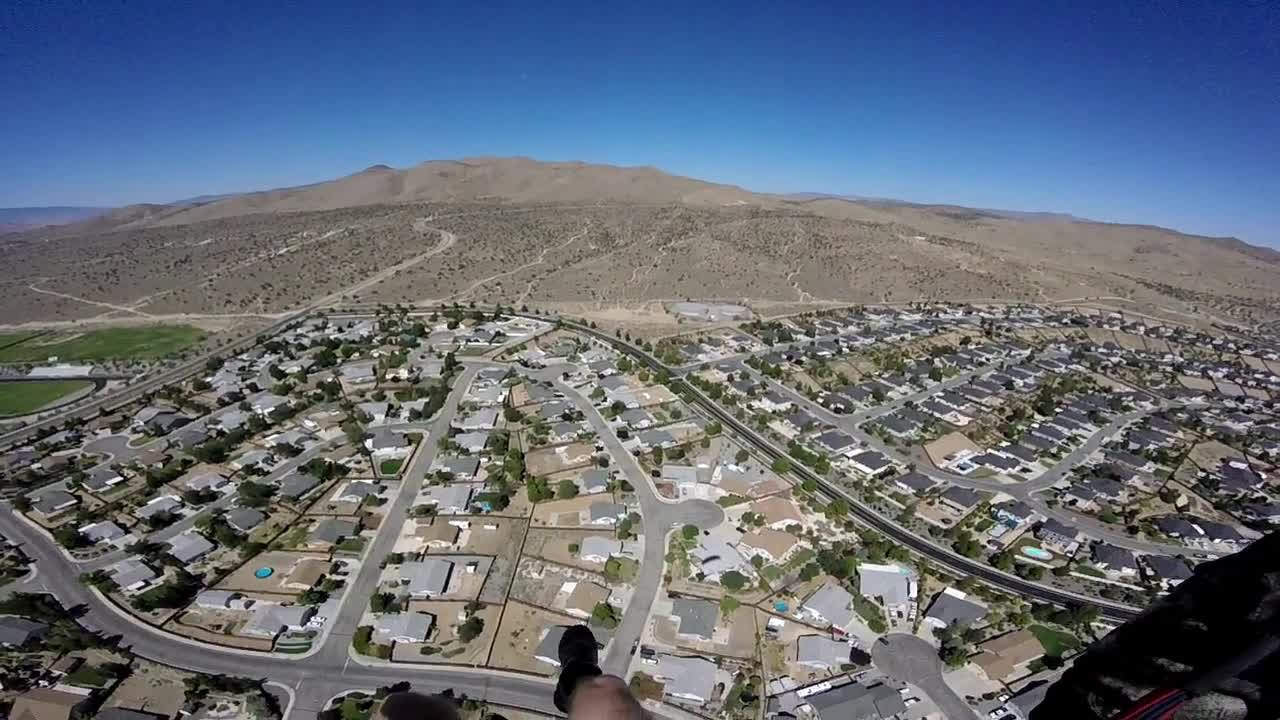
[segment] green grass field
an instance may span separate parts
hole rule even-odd
[[[55,355],[61,361],[103,360],[110,359],[157,359],[196,344],[205,337],[206,332],[189,325],[158,325],[139,327],[108,328],[77,333],[56,333],[23,339],[19,336],[0,336],[0,362],[39,362]]]
[[[1043,625],[1034,625],[1029,628],[1044,648],[1046,655],[1056,657],[1061,657],[1078,647],[1080,643],[1078,639],[1069,633],[1053,629]]]
[[[90,386],[92,382],[77,380],[58,381],[8,382],[0,383],[0,416],[22,415],[36,410],[74,392]]]
[[[398,458],[392,458],[381,462],[379,467],[381,475],[389,476],[394,475],[400,470],[403,460]]]
[[[37,333],[26,332],[24,333],[0,333],[0,349],[6,348],[10,346],[23,342],[37,335]]]

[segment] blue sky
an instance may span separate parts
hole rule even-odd
[[[157,3],[96,0],[72,3],[11,0],[0,9],[0,205],[115,205],[288,185],[336,177],[379,162],[401,167],[429,159],[489,154],[655,166],[674,172],[774,192],[822,191],[1013,209],[1062,211],[1103,220],[1151,223],[1280,246],[1280,4],[1266,2],[934,3],[743,3],[702,10],[683,3],[380,3]]]

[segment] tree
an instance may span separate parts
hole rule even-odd
[[[606,603],[601,602],[596,605],[592,612],[592,622],[607,629],[613,629],[619,624],[619,618],[616,609]]]
[[[555,493],[550,488],[546,479],[538,477],[529,477],[526,483],[526,488],[529,500],[533,503],[537,503],[549,500],[555,497]]]
[[[773,461],[770,468],[776,473],[783,474],[790,472],[792,468],[791,462],[786,457],[780,457]]]
[[[482,617],[472,614],[463,624],[458,627],[457,634],[459,639],[465,643],[469,643],[480,635],[483,631],[485,623]]]
[[[727,589],[731,591],[739,591],[747,584],[747,578],[736,570],[731,570],[720,575],[720,584]]]
[[[720,611],[723,616],[727,617],[733,614],[741,605],[740,601],[736,598],[729,595],[722,596],[720,603]]]
[[[575,483],[571,480],[565,479],[558,483],[556,496],[560,499],[570,499],[578,495],[578,489]]]
[[[750,455],[748,451],[744,448],[739,450],[735,455],[735,461],[737,464],[741,464],[745,462],[749,459]]]

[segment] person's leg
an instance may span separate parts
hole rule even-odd
[[[604,675],[598,664],[598,649],[593,633],[584,624],[567,628],[560,642],[558,653],[562,665],[554,697],[555,705],[572,720],[642,720],[645,716],[641,707],[631,694],[625,682],[616,676]]]
[[[593,634],[586,625],[577,625],[566,629],[560,641],[558,649],[558,657],[561,663],[561,669],[554,695],[555,706],[564,713],[569,713],[570,699],[580,683],[584,680],[600,676],[602,672],[598,665],[598,648]]]

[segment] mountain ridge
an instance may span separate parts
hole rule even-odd
[[[624,166],[573,161],[542,161],[527,157],[474,156],[461,158],[429,160],[401,169],[378,163],[346,176],[304,184],[239,193],[205,195],[171,203],[142,203],[98,212],[46,230],[61,235],[187,224],[252,214],[317,211],[359,206],[424,202],[502,202],[514,204],[681,204],[700,207],[753,205],[769,209],[796,207],[826,215],[875,222],[900,222],[909,226],[931,225],[943,235],[954,224],[1001,222],[1067,224],[1101,228],[1131,228],[1197,240],[1268,263],[1280,263],[1280,252],[1236,238],[1198,235],[1152,225],[1113,223],[1053,212],[1005,210],[830,193],[771,194],[669,173],[652,166]]]

